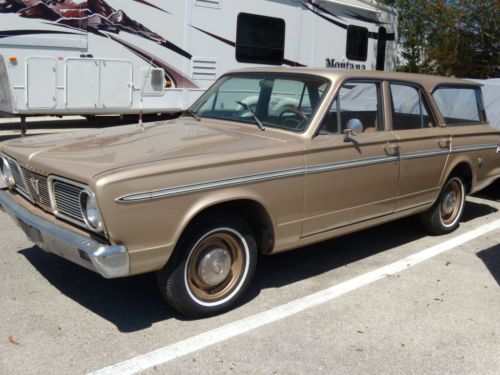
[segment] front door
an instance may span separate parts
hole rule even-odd
[[[397,193],[399,166],[397,138],[386,129],[385,125],[381,91],[381,83],[355,81],[344,83],[323,121],[318,133],[306,147],[305,160],[307,166],[305,200],[305,217],[302,235],[304,237],[327,231],[354,223],[389,214],[394,211]],[[345,129],[354,128],[356,123],[364,126],[359,134],[344,135]]]

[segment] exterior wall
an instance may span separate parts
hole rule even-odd
[[[6,111],[17,115],[52,114],[56,115],[121,113],[125,114],[138,113],[141,104],[148,113],[179,111],[186,108],[225,71],[256,65],[237,62],[235,55],[237,16],[241,12],[283,18],[286,23],[284,66],[298,66],[375,69],[379,26],[384,25],[391,36],[395,37],[396,15],[381,8],[381,13],[357,10],[325,1],[291,0],[224,1],[217,4],[200,0],[178,2],[122,0],[96,0],[78,1],[68,0],[61,2],[15,0],[0,4],[0,20],[3,30],[0,34],[0,55],[17,57],[17,64],[6,63],[6,70],[11,86],[13,108]],[[347,61],[346,56],[347,26],[352,24],[365,27],[369,29],[368,57],[366,61]],[[395,69],[396,41],[387,41],[385,69]],[[118,101],[109,87],[119,87],[130,100],[124,97]],[[155,76],[151,68],[163,69],[164,81],[154,83]],[[76,59],[83,60],[78,69],[72,69]],[[171,86],[152,90],[170,80]],[[46,74],[51,75],[49,82],[41,77]],[[33,58],[45,58],[43,64]],[[128,62],[129,69],[119,62]],[[37,86],[50,84],[42,90]],[[51,96],[42,97],[44,90]],[[35,101],[44,105],[29,105]],[[74,98],[82,95],[81,101]]]

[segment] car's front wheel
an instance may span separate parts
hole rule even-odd
[[[463,179],[459,176],[453,176],[447,180],[447,181],[443,188],[439,197],[435,204],[427,211],[421,214],[421,221],[424,227],[433,234],[445,234],[454,231],[459,225],[465,204],[466,192],[466,188]]]
[[[157,273],[158,284],[163,295],[171,306],[183,314],[195,318],[205,317],[221,313],[231,308],[238,302],[250,283],[256,267],[257,253],[256,243],[252,231],[244,221],[237,216],[229,215],[222,217],[208,217],[192,226],[182,237],[169,264],[163,269]]]

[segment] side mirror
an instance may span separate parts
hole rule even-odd
[[[348,121],[346,128],[344,131],[345,136],[344,141],[347,142],[351,140],[351,135],[357,136],[358,135],[362,133],[364,129],[362,122],[358,119],[357,118],[353,118]]]

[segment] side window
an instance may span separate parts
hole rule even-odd
[[[343,85],[338,92],[337,97],[332,104],[320,127],[320,134],[334,134],[343,133],[349,126],[350,120],[359,120],[362,124],[364,133],[384,130],[383,113],[381,101],[380,83],[348,82]]]
[[[347,59],[352,60],[365,61],[367,60],[368,42],[368,30],[367,28],[351,25],[347,28],[347,40],[346,55]]]
[[[285,22],[283,19],[243,13],[238,14],[237,26],[236,47],[236,58],[238,62],[242,62],[259,64],[282,65],[284,57],[285,35]]]
[[[460,125],[468,125],[481,123],[486,121],[486,117],[480,88],[470,87],[443,87],[438,89],[432,94],[440,111],[447,125],[453,126]]]
[[[430,114],[429,107],[419,89],[411,86],[396,84],[391,84],[392,111],[393,123],[393,130],[404,130],[419,129],[436,126],[435,122]]]

